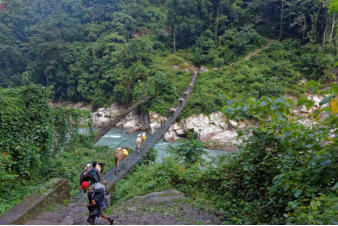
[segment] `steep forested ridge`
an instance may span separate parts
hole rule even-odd
[[[330,70],[336,60],[337,48],[331,44],[336,42],[336,29],[332,29],[334,15],[328,11],[329,1],[311,0],[307,1],[287,0],[283,1],[237,0],[201,0],[197,1],[178,0],[156,1],[147,0],[137,1],[120,1],[116,0],[94,1],[75,0],[71,1],[31,1],[14,0],[7,2],[6,9],[0,11],[0,61],[0,85],[4,87],[22,85],[31,82],[53,87],[54,98],[75,101],[85,101],[91,103],[94,107],[115,102],[126,104],[148,93],[154,97],[144,110],[151,109],[164,113],[175,100],[180,89],[180,81],[185,77],[182,73],[171,70],[171,66],[186,61],[194,64],[220,68],[238,61],[241,56],[262,46],[266,43],[264,36],[287,41],[278,46],[273,45],[269,51],[275,59],[268,70],[274,71],[279,67],[282,74],[278,77],[264,70],[259,72],[264,77],[268,77],[272,86],[277,86],[281,91],[277,93],[265,90],[256,95],[258,97],[266,94],[275,96],[287,91],[284,89],[303,77],[314,79],[331,80]],[[236,74],[250,73],[256,86],[265,85],[250,68],[243,71],[235,67],[234,74],[226,75],[225,69],[218,71],[215,77],[219,78],[223,76],[238,81],[243,79]],[[253,88],[244,84],[229,84],[236,89],[243,86],[244,94]],[[205,87],[197,88],[203,92],[221,91],[216,86],[209,89]],[[279,80],[285,77],[292,77],[285,85],[279,85]],[[289,48],[288,55],[280,56],[280,49]],[[209,96],[197,99],[202,103],[210,100]],[[250,95],[242,95],[244,99]],[[206,111],[203,107],[198,111]],[[225,91],[233,93],[232,89]],[[177,51],[176,55],[170,54]]]

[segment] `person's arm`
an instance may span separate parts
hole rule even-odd
[[[93,206],[97,205],[96,204],[95,200],[92,200],[90,205],[88,202],[86,206],[88,207]]]

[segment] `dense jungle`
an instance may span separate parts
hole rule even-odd
[[[243,130],[238,129],[238,137],[241,141],[235,150],[207,161],[202,158],[205,146],[191,130],[179,145],[170,147],[170,156],[156,163],[156,150],[152,149],[139,165],[117,183],[110,211],[134,197],[168,189],[177,189],[189,197],[189,201],[218,217],[221,224],[338,224],[338,168],[337,119],[338,105],[337,91],[338,57],[337,0],[28,0],[0,0],[0,215],[4,214],[36,190],[44,187],[51,178],[63,177],[70,181],[72,197],[79,193],[79,175],[84,166],[94,160],[104,162],[107,169],[114,167],[114,155],[109,147],[95,144],[96,130],[92,127],[91,111],[65,107],[51,107],[50,102],[83,102],[91,106],[92,111],[115,104],[127,106],[146,96],[152,97],[137,108],[137,113],[144,115],[152,111],[165,115],[178,101],[190,81],[192,67],[199,68],[199,74],[190,97],[178,120],[202,113],[207,115],[220,110],[230,120],[253,120],[257,126]],[[308,95],[321,96],[319,107],[305,115],[312,125],[303,125],[292,112],[297,108],[313,109],[316,104]]]

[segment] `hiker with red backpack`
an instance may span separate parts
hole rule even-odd
[[[99,183],[94,184],[92,189],[90,186],[88,181],[84,181],[81,185],[80,189],[82,189],[87,192],[88,202],[86,205],[89,211],[89,215],[87,219],[87,222],[93,225],[97,224],[96,223],[95,221],[96,217],[101,217],[105,219],[112,225],[114,224],[114,219],[110,217],[109,218],[106,214],[102,213],[102,210],[104,210],[108,208],[105,197],[106,195],[106,190],[105,186]]]

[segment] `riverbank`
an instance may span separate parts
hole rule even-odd
[[[197,115],[192,115],[186,118],[181,119],[171,126],[167,132],[163,137],[163,141],[168,142],[174,142],[186,137],[189,132],[193,132],[197,138],[205,144],[208,149],[224,151],[233,151],[238,149],[237,146],[242,143],[238,136],[237,130],[246,130],[252,127],[257,127],[258,122],[251,120],[245,120],[239,121],[229,120],[221,111],[217,111],[208,115],[201,113]],[[137,114],[136,111],[133,111],[123,118],[116,124],[117,128],[123,129],[123,132],[127,134],[134,134],[138,132],[143,132],[154,133],[161,125],[161,120],[165,120],[167,119],[165,115],[161,115],[151,110],[147,115]],[[110,119],[120,115],[127,108],[113,103],[109,108],[100,108],[91,113],[94,128],[102,128],[108,123]],[[309,100],[314,101],[315,105],[308,109],[304,106],[298,107],[294,106],[292,109],[292,113],[299,122],[306,126],[312,126],[312,121],[308,115],[320,108],[326,107],[327,104],[320,106],[320,101],[325,97],[317,95],[308,95],[305,97]],[[54,107],[59,106],[63,106],[91,111],[93,110],[90,105],[82,102],[75,103],[65,102],[57,102],[59,103],[50,102],[50,106]],[[291,95],[286,95],[286,97],[292,99],[294,103],[298,103],[298,98]],[[306,81],[301,81],[299,85],[303,85]]]

